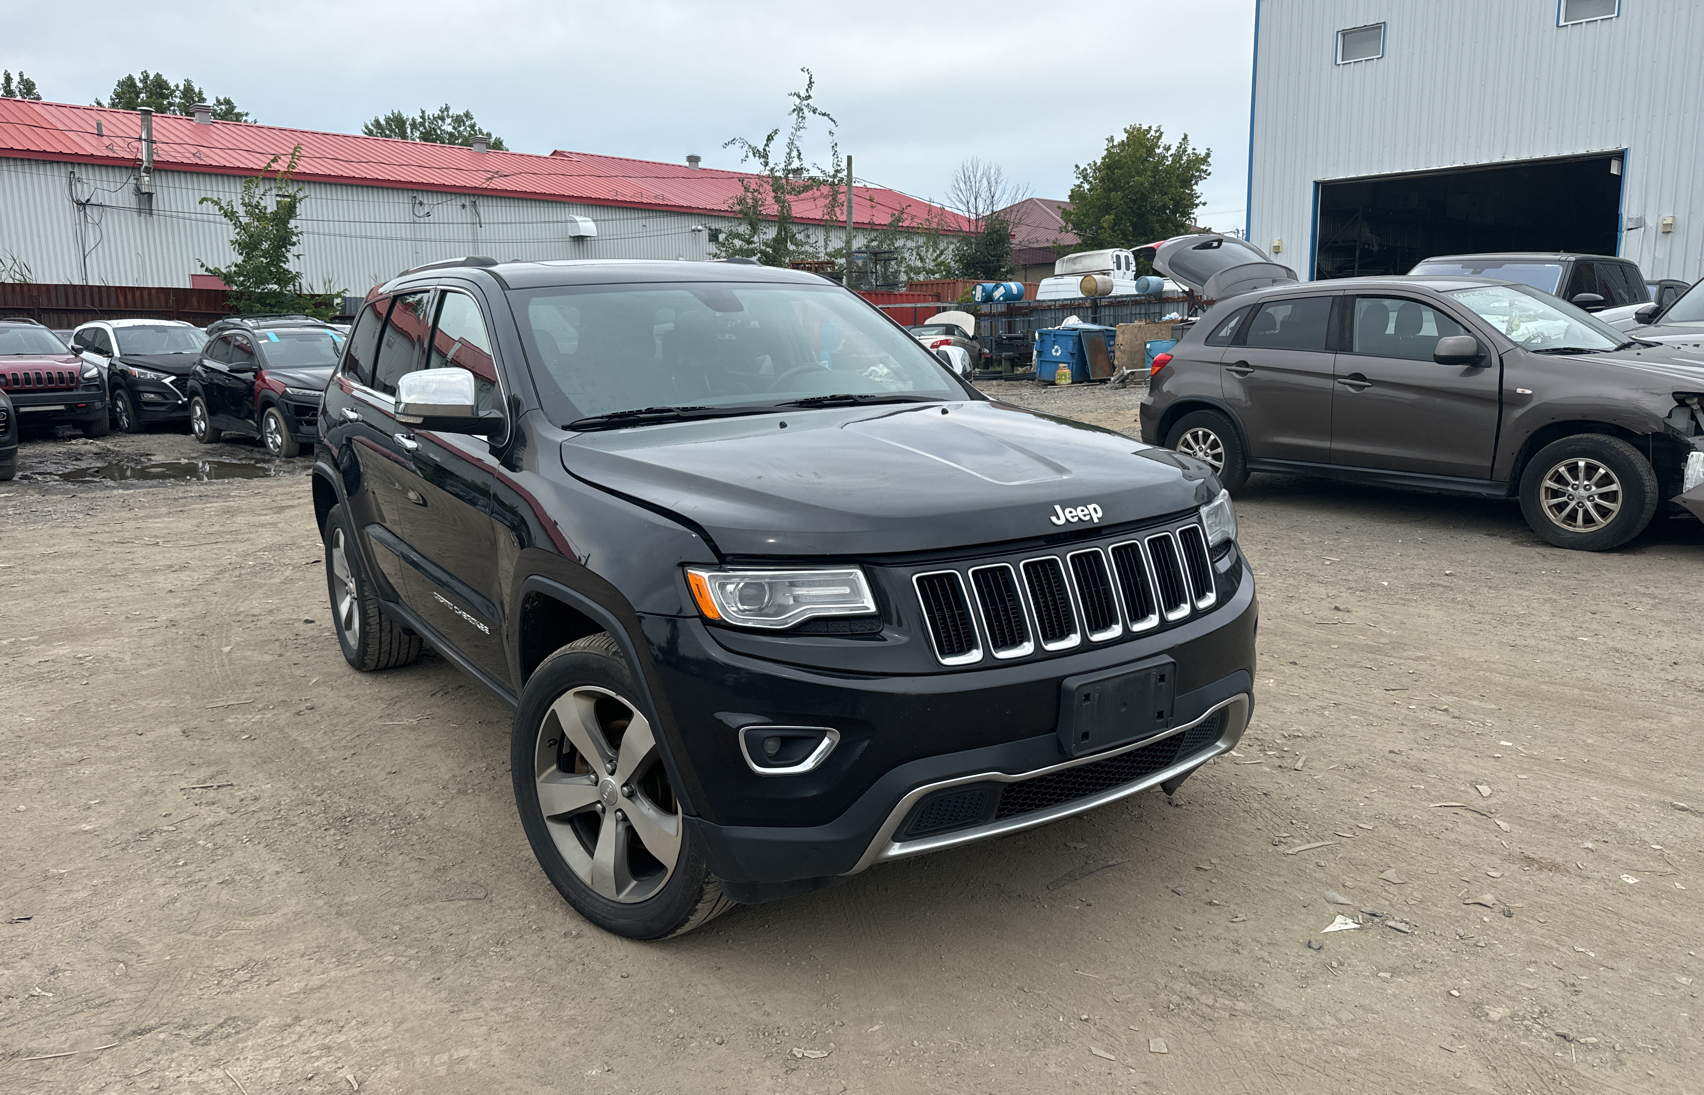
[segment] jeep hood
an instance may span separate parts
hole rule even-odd
[[[1055,524],[1056,508],[1101,507],[1100,528],[1191,510],[1216,494],[1204,465],[1107,430],[996,403],[968,402],[804,410],[578,434],[562,444],[566,470],[588,483],[677,515],[706,532],[724,556],[871,556],[975,546],[1081,530],[1080,523]]]

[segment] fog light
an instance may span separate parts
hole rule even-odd
[[[801,774],[815,769],[828,757],[840,740],[839,731],[830,728],[816,727],[778,726],[759,724],[739,730],[739,747],[746,764],[759,775],[774,776]]]
[[[1704,483],[1704,451],[1694,451],[1688,454],[1684,467],[1682,493],[1690,491]]]

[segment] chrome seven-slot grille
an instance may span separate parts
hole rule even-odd
[[[1003,661],[1028,656],[1037,650],[1052,653],[1157,630],[1211,608],[1217,602],[1215,575],[1202,525],[1190,523],[1175,528],[1139,534],[1115,542],[1016,559],[921,572],[913,578],[937,659],[946,666],[972,665],[989,656]]]

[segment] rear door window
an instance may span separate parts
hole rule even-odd
[[[389,396],[395,396],[397,382],[401,376],[420,367],[422,347],[426,339],[429,322],[427,309],[431,291],[419,291],[398,296],[391,310],[377,353],[371,387]]]
[[[341,366],[342,373],[356,383],[371,387],[374,363],[380,336],[390,302],[390,298],[380,298],[366,304],[357,318],[347,342]]]
[[[1601,265],[1600,283],[1613,289],[1612,306],[1618,307],[1643,303],[1650,299],[1643,280],[1636,267],[1625,262]]]
[[[1250,348],[1264,348],[1300,351],[1325,351],[1332,296],[1316,296],[1270,301],[1261,305],[1245,338],[1245,345]]]
[[[1428,305],[1402,298],[1363,297],[1356,300],[1350,338],[1350,352],[1361,355],[1431,361],[1439,338],[1469,333],[1459,323]]]

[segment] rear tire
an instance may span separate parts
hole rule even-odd
[[[1659,485],[1650,463],[1634,446],[1619,438],[1601,434],[1581,434],[1561,439],[1543,448],[1529,461],[1521,477],[1519,492],[1522,511],[1531,528],[1548,543],[1573,550],[1602,551],[1622,546],[1643,531],[1653,518],[1659,501]]]
[[[641,941],[679,936],[699,927],[736,904],[722,893],[692,835],[661,759],[658,733],[634,702],[639,688],[617,642],[605,632],[572,642],[545,659],[525,684],[513,724],[511,765],[518,812],[535,856],[552,884],[583,917],[613,934]]]
[[[115,395],[112,405],[112,414],[113,422],[120,432],[128,434],[140,432],[141,425],[132,402],[127,392],[120,390]]]
[[[18,465],[16,458],[0,464],[0,482],[11,481],[15,476],[17,471]]]
[[[404,666],[418,659],[424,645],[418,634],[387,618],[364,570],[343,505],[338,504],[327,515],[324,534],[326,573],[334,626],[345,659],[356,670],[365,672]]]
[[[108,412],[104,410],[96,416],[85,420],[82,427],[85,437],[93,439],[107,437],[110,431],[110,425]]]
[[[1217,412],[1201,410],[1188,413],[1175,422],[1165,440],[1166,447],[1200,459],[1212,467],[1224,488],[1234,494],[1246,483],[1248,476],[1247,462],[1240,437],[1229,419]]]
[[[199,394],[192,397],[190,404],[190,427],[193,438],[198,442],[204,444],[214,444],[222,438],[222,430],[212,425],[208,409],[203,397]]]

